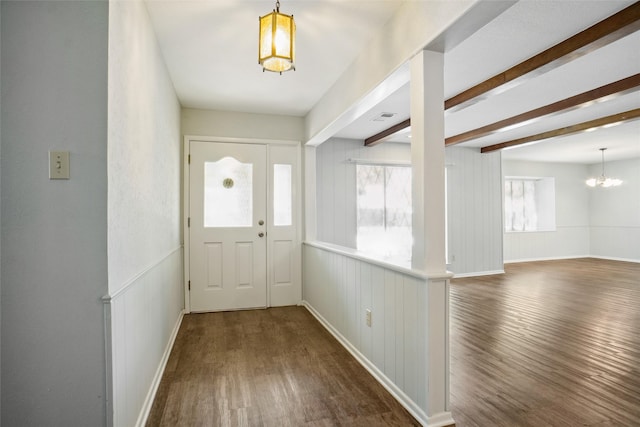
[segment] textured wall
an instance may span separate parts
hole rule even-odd
[[[109,303],[105,308],[112,334],[109,338],[111,365],[109,384],[112,389],[109,412],[115,426],[128,426],[143,418],[153,395],[153,388],[183,307],[181,232],[181,162],[180,107],[151,26],[145,4],[141,1],[110,2],[109,17],[109,92],[108,205]]]
[[[144,3],[140,1],[111,2],[109,14],[109,127],[108,173],[109,177],[109,293],[117,291],[142,270],[158,261],[180,245],[180,164],[180,107],[156,41]]]
[[[2,152],[1,177],[2,213],[2,426],[102,426],[105,421],[105,361],[103,312],[100,299],[107,291],[107,96],[108,3],[104,2],[1,2],[2,8]],[[48,150],[68,150],[71,154],[71,180],[51,182],[48,177]]]

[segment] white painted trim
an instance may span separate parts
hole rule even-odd
[[[172,350],[184,316],[185,312],[186,311],[182,310],[177,320],[171,335],[165,349],[159,365],[157,369],[138,418],[136,423],[136,427],[141,427],[145,426],[153,404],[154,400]]]
[[[156,261],[152,263],[138,273],[127,281],[121,288],[117,290],[112,294],[108,294],[102,297],[103,304],[108,304],[112,301],[118,298],[125,293],[142,277],[149,272],[162,263],[177,252],[181,250],[183,246],[179,244],[179,246],[175,248],[170,251],[165,255]]]
[[[435,427],[440,427],[448,424],[441,424],[433,425],[429,424],[429,419],[424,411],[392,381],[371,362],[336,329],[318,312],[305,300],[300,304],[305,307],[321,324],[379,383],[415,418],[424,426]],[[452,419],[449,425],[454,423]]]
[[[105,375],[106,379],[105,390],[105,402],[106,406],[105,421],[107,427],[113,427],[114,423],[113,394],[113,349],[112,320],[111,311],[112,309],[110,300],[105,301],[103,297],[103,307],[104,329],[105,333],[104,337],[105,341]]]
[[[427,418],[427,425],[430,427],[445,427],[455,425],[455,422],[452,416],[451,412],[443,412]]]
[[[390,166],[394,166],[411,167],[412,166],[410,161],[387,160],[383,159],[366,159],[348,158],[346,162],[358,165],[373,165]]]
[[[206,136],[190,135],[185,135],[184,140],[187,144],[192,141],[213,142],[249,144],[254,144],[297,145],[301,145],[301,141],[292,140],[268,139],[249,138],[227,137]]]
[[[590,258],[592,255],[576,255],[574,256],[549,257],[530,258],[526,258],[510,260],[504,260],[504,264],[515,263],[545,261],[561,260],[568,259]]]
[[[495,270],[493,271],[472,272],[468,273],[454,274],[453,278],[460,278],[469,277],[484,276],[501,274],[505,274],[505,270]]]
[[[621,258],[619,257],[611,257],[601,256],[591,255],[590,258],[601,259],[606,260],[619,261],[623,262],[640,263],[640,259]]]
[[[303,244],[329,252],[338,254],[374,265],[419,279],[426,280],[449,279],[453,277],[453,273],[447,272],[424,272],[409,268],[383,260],[377,259],[353,249],[329,243],[317,241],[304,241]]]

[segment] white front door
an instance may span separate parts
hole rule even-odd
[[[189,183],[189,235],[190,311],[214,311],[267,307],[267,240],[266,235],[267,207],[267,147],[263,145],[191,141],[189,145],[190,160]]]

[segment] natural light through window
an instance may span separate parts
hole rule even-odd
[[[242,163],[231,157],[225,157],[216,162],[206,162],[204,166],[204,227],[248,227],[252,226],[253,210],[253,186],[252,182],[253,172],[253,165]]]
[[[504,190],[505,232],[518,232],[551,231],[555,230],[555,182],[553,178],[506,177]]]
[[[362,165],[357,165],[357,249],[362,252],[381,257],[401,261],[410,261],[412,245],[412,212],[411,189],[411,168],[403,166]]]
[[[292,225],[292,184],[291,180],[292,170],[292,166],[287,164],[274,164],[273,177],[274,181],[273,190],[273,202],[274,226],[288,226]]]

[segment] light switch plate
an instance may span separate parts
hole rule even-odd
[[[70,163],[69,165],[70,153],[67,151],[49,151],[49,179],[70,179]]]

